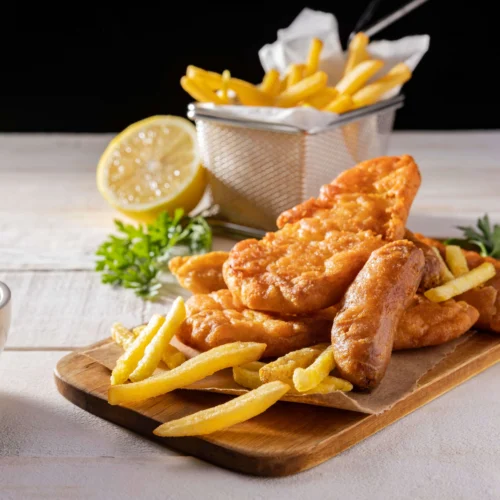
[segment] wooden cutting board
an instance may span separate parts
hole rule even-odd
[[[180,390],[136,404],[124,406],[112,406],[107,403],[110,371],[81,353],[73,352],[60,360],[55,370],[55,379],[59,392],[70,401],[93,414],[129,429],[172,448],[228,469],[259,476],[285,476],[306,470],[333,457],[482,371],[500,360],[500,335],[477,333],[461,345],[422,378],[417,389],[384,413],[373,415],[294,403],[280,402],[256,418],[208,436],[183,438],[159,438],[151,432],[160,424],[227,401],[231,396],[204,392]],[[84,350],[107,343],[108,339]]]

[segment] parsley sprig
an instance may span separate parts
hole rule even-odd
[[[166,212],[160,214],[152,224],[135,226],[115,220],[115,225],[119,235],[111,235],[97,249],[95,270],[101,273],[101,279],[102,283],[134,290],[136,295],[145,299],[150,300],[157,296],[162,285],[159,279],[160,273],[167,269],[168,261],[175,255],[198,254],[210,251],[212,247],[212,231],[206,220],[202,216],[190,217],[185,215],[183,209],[177,209],[172,217]]]
[[[487,214],[477,220],[477,228],[465,226],[458,226],[458,229],[462,230],[464,238],[454,238],[446,240],[445,243],[449,245],[457,245],[465,249],[478,251],[484,257],[489,256],[495,258],[500,259],[500,225],[496,224],[492,227],[488,216]]]

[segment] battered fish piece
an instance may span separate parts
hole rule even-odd
[[[493,264],[497,271],[496,275],[482,286],[468,291],[454,298],[457,300],[462,300],[479,310],[479,318],[475,326],[479,328],[497,333],[500,333],[500,261],[490,257],[483,257],[476,252],[472,251],[462,250],[466,258],[469,269],[473,269],[485,262],[489,262]],[[437,240],[426,237],[416,232],[415,237],[426,244],[435,247],[440,251],[441,255],[445,258],[445,245]]]
[[[413,298],[420,282],[425,262],[423,252],[412,243],[406,240],[392,242],[373,252],[369,259],[348,290],[342,302],[340,311],[334,319],[331,338],[336,364],[341,376],[361,389],[372,389],[378,385],[384,376],[391,357],[395,333],[405,310]]]
[[[416,295],[404,313],[398,325],[394,339],[393,350],[399,350],[417,348],[442,344],[459,337],[465,333],[475,324],[479,317],[479,313],[476,308],[463,301],[456,301],[452,299],[439,303],[435,303],[420,295]]]
[[[208,295],[195,295],[186,301],[186,308],[188,316],[179,329],[177,336],[182,343],[201,351],[206,351],[217,346],[227,343],[237,341],[266,343],[267,347],[264,356],[269,357],[280,356],[292,351],[328,340],[334,315],[337,309],[333,308],[307,317],[293,316],[277,316],[251,310],[243,307],[234,301],[229,290],[222,290]]]
[[[168,264],[169,269],[179,282],[181,286],[195,294],[204,294],[226,288],[222,273],[222,266],[228,257],[228,252],[218,251],[208,253],[190,256],[178,256],[171,259]]]
[[[251,311],[236,301],[229,290],[221,290],[206,295],[202,294],[192,296],[186,302],[187,319],[181,327],[178,337],[183,343],[200,351],[205,351],[226,343],[238,341],[257,341],[266,343],[272,356],[281,356],[291,351],[330,341],[333,320],[340,309],[340,304],[321,311],[308,320],[302,321],[300,316],[284,317]],[[452,300],[440,303],[431,302],[423,296],[416,295],[400,321],[394,337],[394,350],[408,349],[440,344],[459,337],[470,329],[477,319],[477,310],[465,303]],[[295,328],[301,332],[284,338],[280,335],[293,332]]]
[[[385,244],[382,237],[370,231],[355,233],[336,231],[337,224],[331,219],[307,218],[293,224],[288,224],[281,230],[269,233],[261,240],[251,239],[242,241],[236,244],[223,266],[224,281],[235,297],[250,309],[287,314],[303,314],[324,309],[338,302],[363,266],[372,252]]]
[[[319,200],[312,199],[281,215],[277,223],[282,226],[278,231],[267,233],[261,240],[249,239],[235,245],[223,267],[224,280],[234,295],[250,309],[291,314],[303,314],[325,308],[338,302],[372,252],[389,240],[403,238],[409,210],[420,184],[420,172],[410,156],[397,157],[384,157],[364,162],[338,176],[332,183],[323,187]]]
[[[339,175],[332,183],[322,186],[319,197],[310,199],[291,209],[284,212],[278,217],[277,224],[279,228],[307,217],[330,217],[338,221],[338,230],[355,232],[371,230],[389,240],[403,239],[405,229],[405,224],[414,198],[420,186],[421,180],[419,169],[411,156],[405,155],[398,157],[381,157],[363,162]]]

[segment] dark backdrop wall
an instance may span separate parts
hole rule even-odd
[[[368,2],[351,0],[300,2],[200,2],[196,8],[195,2],[132,3],[128,8],[123,1],[119,7],[95,7],[81,3],[65,4],[64,8],[49,7],[45,3],[19,7],[13,13],[3,12],[0,112],[0,131],[85,132],[117,132],[132,122],[154,114],[184,115],[190,98],[180,87],[179,80],[189,63],[217,71],[229,68],[233,75],[254,82],[259,82],[263,74],[257,55],[260,46],[275,41],[277,29],[287,27],[304,6],[334,13],[339,20],[343,44]],[[470,2],[431,0],[376,37],[392,39],[411,34],[431,34],[430,49],[417,69],[413,78],[405,87],[406,105],[397,115],[396,129],[483,129],[500,128],[497,67],[500,47],[495,2]],[[380,16],[403,2],[399,1],[381,1]]]

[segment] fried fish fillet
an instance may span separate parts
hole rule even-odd
[[[217,346],[234,341],[249,341],[266,343],[267,347],[264,356],[281,356],[291,351],[327,340],[336,309],[332,308],[306,317],[292,316],[277,316],[248,309],[243,307],[234,300],[229,290],[221,290],[207,295],[195,295],[186,302],[187,317],[178,331],[177,336],[181,342],[201,351],[205,351]]]
[[[456,301],[452,299],[439,303],[433,302],[421,295],[416,295],[400,320],[396,334],[394,338],[393,350],[400,350],[439,345],[459,337],[469,330],[477,321],[480,315],[476,308],[463,301]]]
[[[205,351],[223,344],[236,341],[259,341],[267,344],[266,356],[280,356],[294,350],[324,342],[329,342],[334,318],[340,308],[340,304],[323,310],[308,318],[297,316],[281,316],[255,312],[246,308],[236,301],[229,290],[220,290],[209,294],[194,295],[186,301],[187,320],[181,326],[178,336],[183,343],[200,351]],[[459,337],[470,329],[477,319],[477,311],[470,305],[452,300],[440,303],[431,302],[423,296],[416,295],[400,321],[394,339],[393,349],[397,350],[437,345]]]
[[[190,256],[178,256],[171,259],[168,264],[169,269],[176,278],[182,287],[196,294],[206,294],[226,287],[222,274],[222,265],[227,259],[229,253],[221,251],[216,251],[208,253]]]
[[[323,309],[339,301],[372,252],[390,240],[397,240],[404,236],[406,219],[413,200],[420,184],[420,172],[410,156],[379,158],[362,163],[343,173],[329,185],[323,187],[319,200],[312,199],[283,214],[277,222],[282,226],[278,231],[267,233],[261,240],[251,239],[240,242],[232,249],[223,267],[224,280],[234,295],[250,309],[291,314],[302,314]]]
[[[420,186],[421,178],[419,170],[411,156],[404,155],[399,157],[381,157],[363,162],[339,175],[332,183],[322,186],[319,197],[310,199],[283,213],[278,217],[277,224],[279,228],[307,217],[329,217],[337,220],[339,230],[357,232],[371,230],[389,240],[395,240],[403,238],[406,223],[412,202]]]
[[[340,310],[334,319],[331,338],[336,366],[342,377],[361,389],[372,389],[378,385],[384,376],[390,360],[398,325],[407,307],[413,298],[420,283],[425,261],[422,250],[407,240],[393,241],[373,252],[363,268],[348,289],[342,301]]]
[[[490,262],[496,267],[496,275],[482,286],[468,291],[454,298],[464,301],[479,310],[479,317],[475,325],[479,328],[493,332],[500,333],[500,261],[490,257],[483,257],[476,252],[463,250],[469,269],[473,269],[485,262]],[[424,236],[416,232],[415,237],[426,244],[435,247],[440,251],[441,255],[445,258],[445,245],[439,241]]]

